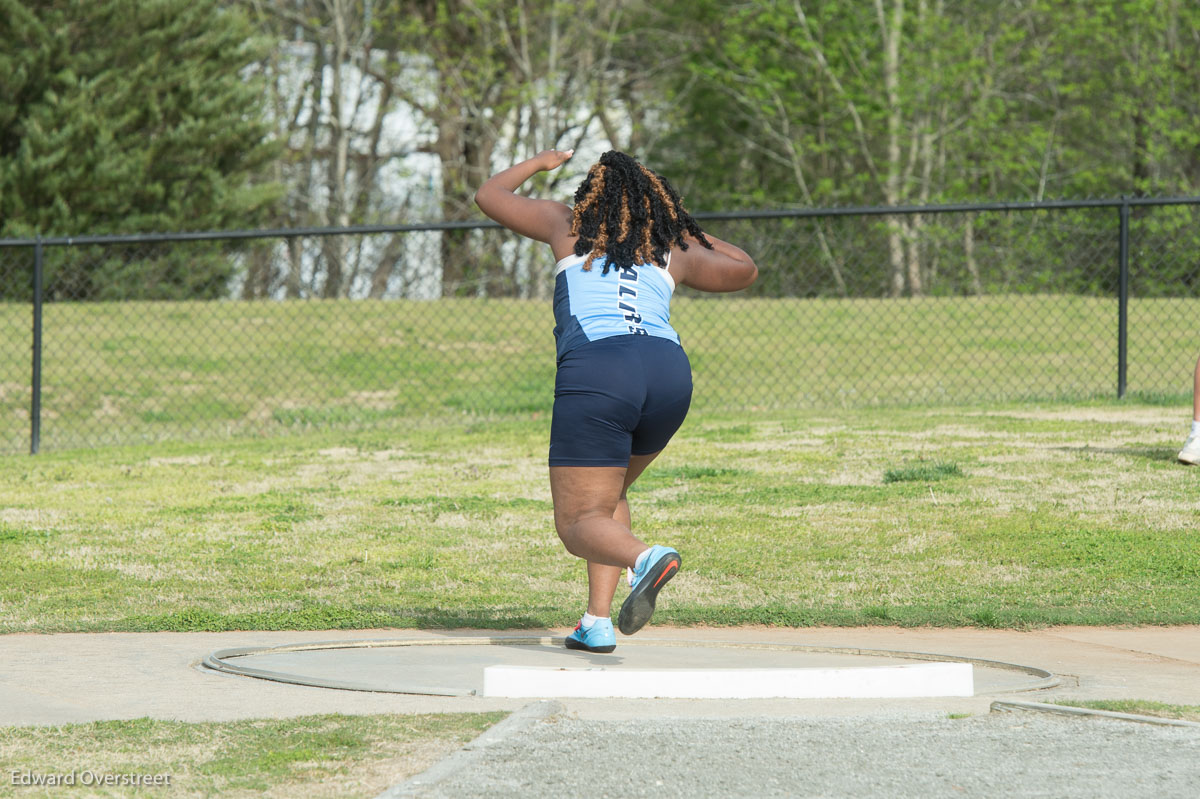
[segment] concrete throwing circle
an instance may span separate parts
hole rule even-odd
[[[1041,690],[1061,683],[1053,673],[1036,667],[942,654],[784,644],[641,639],[622,642],[614,654],[598,654],[565,649],[562,637],[531,636],[465,637],[317,642],[268,647],[244,647],[213,651],[201,665],[220,672],[293,684],[344,690],[446,696],[597,697],[602,696],[720,698],[870,698],[964,696]]]

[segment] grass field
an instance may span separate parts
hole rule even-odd
[[[4,763],[3,785],[12,791],[4,796],[37,797],[85,796],[90,797],[277,797],[371,797],[440,760],[502,718],[504,713],[348,716],[338,715],[215,723],[189,723],[143,719],[41,727],[0,727],[0,762]],[[159,778],[159,784],[130,784],[133,776]],[[126,784],[103,784],[102,779],[127,779]],[[35,784],[58,777],[60,784]]]
[[[549,311],[542,303],[462,300],[431,303],[176,303],[65,305],[47,307],[42,455],[27,456],[29,405],[27,306],[0,306],[0,329],[15,354],[0,363],[0,462],[0,632],[376,628],[561,628],[574,624],[585,604],[585,573],[555,538],[545,465],[553,371]],[[684,570],[661,597],[654,624],[1025,626],[1200,623],[1200,472],[1174,463],[1186,430],[1194,347],[1195,300],[1137,301],[1131,307],[1129,399],[1117,403],[1115,301],[1064,297],[909,300],[678,301],[675,316],[697,376],[695,409],[670,447],[630,492],[636,532],[650,542],[673,544],[683,552]],[[126,721],[0,730],[0,760],[12,768],[39,773],[172,773],[172,796],[368,796],[431,763],[500,718],[485,716],[317,718],[211,724]],[[1194,719],[1195,708],[1131,707]],[[21,788],[21,796],[59,795],[61,788]],[[90,795],[160,795],[162,787]]]
[[[647,541],[673,544],[683,553],[685,570],[660,602],[659,623],[699,624],[1028,626],[1054,624],[1200,623],[1200,471],[1173,462],[1188,421],[1185,407],[1098,402],[877,410],[693,413],[673,444],[630,492],[636,529]],[[460,627],[501,628],[561,627],[574,623],[583,606],[584,569],[555,538],[545,468],[548,417],[529,414],[420,421],[368,432],[315,432],[278,437],[11,456],[0,461],[0,624],[2,632]]]
[[[188,302],[49,304],[44,311],[41,450],[244,434],[271,435],[314,429],[364,429],[426,415],[548,412],[554,375],[552,317],[547,301],[463,299],[431,301]],[[1057,296],[996,296],[903,300],[715,299],[677,298],[672,314],[696,371],[696,410],[843,408],[1023,401],[1084,400],[1115,397],[1117,386],[1117,305],[1113,299]],[[1130,303],[1128,395],[1172,404],[1187,401],[1198,345],[1193,324],[1200,300],[1146,299]],[[30,442],[30,307],[17,304],[0,304],[0,333],[10,344],[10,357],[0,360],[0,448],[11,453],[27,452]]]

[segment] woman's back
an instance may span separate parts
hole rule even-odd
[[[603,256],[594,260],[588,269],[587,255],[570,255],[559,260],[555,269],[554,313],[558,357],[587,342],[620,335],[654,336],[679,343],[679,336],[670,324],[670,300],[676,284],[667,268],[646,264],[609,269]]]

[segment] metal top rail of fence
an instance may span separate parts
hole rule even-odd
[[[0,372],[0,438],[10,450],[27,434],[30,453],[41,449],[43,420],[53,423],[53,445],[60,448],[324,425],[364,426],[414,414],[546,410],[554,379],[545,304],[553,290],[541,252],[524,247],[495,223],[482,221],[0,239],[0,329],[9,341],[30,340],[31,361],[9,360]],[[1200,278],[1200,196],[758,210],[693,214],[715,234],[744,246],[760,264],[760,280],[750,291],[714,303],[682,288],[671,317],[688,345],[702,408],[776,408],[1117,397],[1136,395],[1175,401],[1189,392]],[[330,299],[395,299],[390,307],[227,302],[231,300]],[[24,305],[32,307],[32,325],[19,321]]]
[[[904,215],[1097,208],[1145,207],[1200,204],[1200,196],[1177,196],[1173,197],[1128,197],[1070,200],[1053,200],[882,206],[849,206],[814,208],[774,209],[694,213],[693,217],[699,221],[729,221],[736,220]],[[340,227],[329,226],[240,230],[58,236],[53,235],[18,238],[0,238],[0,247],[16,248],[36,246],[39,242],[44,246],[79,246],[101,244],[127,244],[350,235],[501,228],[499,224],[489,220],[466,220],[388,225],[356,225]]]

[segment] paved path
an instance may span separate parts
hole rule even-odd
[[[519,718],[525,710],[508,717],[518,723],[461,751],[431,769],[388,790],[378,799],[491,799],[553,796],[572,797],[723,799],[730,797],[882,797],[889,799],[928,799],[932,797],[1051,797],[1057,799],[1195,799],[1200,781],[1200,728],[1166,727],[1109,720],[1020,713],[963,717],[895,711],[844,717],[649,718],[623,721],[582,719],[560,713],[545,720]]]

